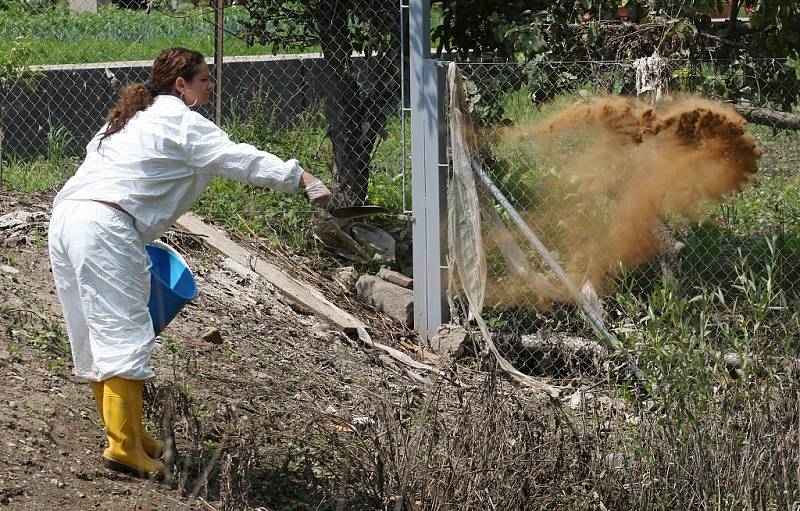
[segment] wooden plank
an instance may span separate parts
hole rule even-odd
[[[355,317],[328,301],[320,291],[293,278],[278,267],[263,260],[253,257],[249,251],[229,238],[221,229],[205,223],[200,217],[192,213],[186,213],[175,222],[179,227],[194,234],[203,236],[205,243],[247,268],[251,268],[272,284],[289,300],[303,307],[311,310],[315,316],[347,333],[357,333],[365,330],[365,325]]]
[[[224,231],[206,223],[198,216],[192,213],[186,213],[176,221],[176,225],[192,234],[203,237],[202,241],[247,268],[251,268],[277,288],[286,298],[303,307],[311,310],[316,317],[347,333],[354,333],[364,346],[381,351],[407,367],[432,373],[449,380],[456,385],[462,385],[458,380],[452,380],[448,375],[436,368],[413,359],[403,352],[372,340],[366,329],[366,325],[350,314],[328,301],[320,291],[291,277],[278,267],[259,259],[254,259],[249,251],[229,238]],[[417,379],[429,385],[430,381],[417,375]]]

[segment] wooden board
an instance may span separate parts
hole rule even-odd
[[[176,225],[189,232],[204,237],[203,241],[213,248],[221,252],[246,268],[251,268],[273,285],[289,300],[309,310],[320,319],[347,333],[356,333],[365,329],[365,325],[355,317],[333,304],[317,289],[293,278],[278,267],[254,256],[246,249],[228,237],[225,232],[218,228],[205,223],[202,218],[192,213],[186,213],[176,221]]]

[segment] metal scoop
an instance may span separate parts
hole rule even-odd
[[[326,212],[337,219],[343,219],[347,220],[375,215],[388,213],[388,210],[379,206],[368,205],[364,206],[356,206],[337,208]]]

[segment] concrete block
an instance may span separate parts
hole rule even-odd
[[[464,351],[465,347],[472,342],[471,334],[461,326],[456,324],[441,324],[431,338],[430,341],[431,348],[438,354],[443,355],[449,355],[457,359]]]
[[[379,271],[377,276],[385,281],[393,283],[405,288],[409,289],[413,289],[413,279],[401,273],[390,270],[386,268],[381,268]]]
[[[97,13],[99,8],[108,3],[111,0],[69,0],[69,8],[71,12],[86,12]]]
[[[400,322],[409,328],[413,328],[413,308],[414,302],[413,291],[407,289],[374,276],[364,275],[356,283],[356,290],[358,295],[362,300]]]

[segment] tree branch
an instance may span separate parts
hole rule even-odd
[[[776,128],[789,130],[800,131],[800,114],[785,112],[764,108],[760,108],[741,105],[734,105],[735,110],[749,122],[755,124]]]

